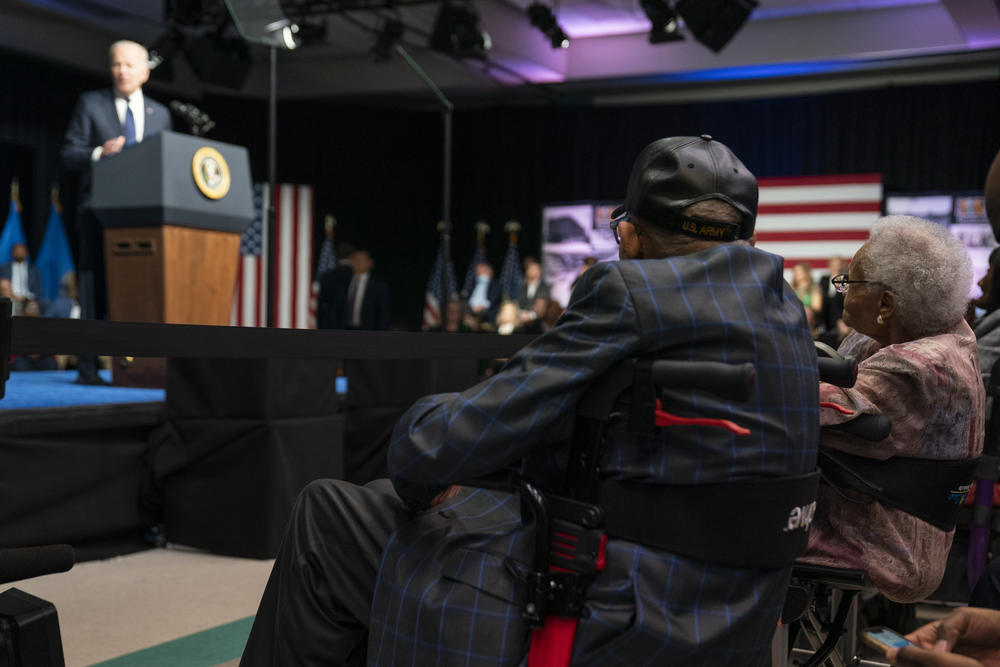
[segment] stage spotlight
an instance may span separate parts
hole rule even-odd
[[[403,36],[404,28],[402,22],[397,19],[386,19],[381,26],[376,32],[376,40],[369,52],[372,61],[378,63],[388,61],[391,57],[393,49],[396,43]]]
[[[429,42],[430,48],[446,53],[457,58],[474,58],[485,59],[485,52],[491,48],[490,36],[479,27],[479,17],[471,7],[458,4],[452,4],[445,0],[437,16]]]
[[[686,27],[696,39],[718,53],[733,37],[746,21],[752,11],[759,3],[755,0],[678,0],[675,7],[678,14],[684,19]]]
[[[641,6],[652,24],[649,36],[649,42],[653,44],[684,40],[683,36],[679,30],[679,20],[676,13],[666,0],[642,0]]]
[[[297,35],[300,27],[286,17],[278,0],[225,0],[226,6],[240,35],[247,41],[290,50],[294,49],[300,44]]]
[[[557,20],[551,8],[539,2],[534,2],[528,7],[527,11],[531,24],[540,30],[550,41],[552,48],[568,48],[570,43],[568,37],[561,27],[558,25]]]

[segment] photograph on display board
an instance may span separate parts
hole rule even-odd
[[[614,204],[591,203],[544,206],[542,210],[542,254],[543,280],[551,286],[552,297],[564,307],[567,305],[574,284],[585,268],[594,262],[618,259],[618,249],[608,225]]]
[[[886,215],[912,215],[931,220],[948,228],[949,232],[962,240],[968,251],[972,263],[973,279],[969,292],[971,298],[978,298],[982,293],[977,283],[987,272],[989,254],[997,245],[986,215],[984,197],[978,193],[891,193],[886,196],[885,207]]]

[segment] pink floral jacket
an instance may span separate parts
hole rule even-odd
[[[978,363],[976,338],[964,320],[948,332],[882,348],[872,338],[853,332],[840,346],[839,353],[860,358],[857,384],[849,390],[821,383],[820,401],[834,403],[861,413],[885,414],[892,419],[892,433],[885,441],[873,443],[835,432],[821,432],[820,446],[878,459],[895,456],[937,459],[958,459],[978,456],[982,449],[985,393]],[[934,591],[942,579],[954,532],[945,532],[909,514],[876,503],[864,505],[847,501],[828,486],[821,485],[807,552],[800,560],[835,567],[865,569],[877,589],[892,600],[906,603],[922,599]],[[821,408],[820,425],[836,424],[852,419],[830,408]]]

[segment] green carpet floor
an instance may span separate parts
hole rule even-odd
[[[96,664],[91,667],[211,667],[240,658],[250,632],[254,617],[252,616],[196,633]]]

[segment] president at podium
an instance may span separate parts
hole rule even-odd
[[[118,41],[110,47],[110,66],[113,88],[85,92],[80,98],[66,132],[61,154],[65,167],[80,172],[80,191],[77,227],[79,234],[79,295],[82,317],[86,319],[104,319],[107,311],[104,252],[101,226],[90,208],[91,170],[93,163],[120,152],[124,147],[141,141],[171,128],[170,114],[163,105],[143,95],[142,86],[150,77],[148,50],[132,41]],[[83,357],[78,360],[79,373],[78,382],[86,384],[103,383],[97,374],[96,357]]]

